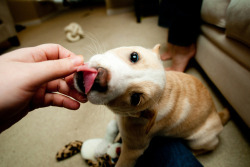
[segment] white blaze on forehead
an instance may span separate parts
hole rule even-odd
[[[165,85],[165,71],[160,68],[153,68],[155,67],[144,69],[135,69],[133,68],[121,58],[117,56],[111,52],[106,52],[105,54],[101,55],[96,55],[91,58],[89,62],[89,66],[97,68],[98,67],[102,67],[106,69],[110,72],[111,78],[108,84],[109,89],[107,94],[105,96],[104,103],[106,103],[111,100],[124,93],[131,84],[140,84],[141,82],[148,81],[154,83],[160,87],[162,90]],[[156,55],[151,55],[154,56]],[[104,97],[99,97],[102,98]]]

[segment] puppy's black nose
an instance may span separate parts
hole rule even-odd
[[[108,90],[108,71],[105,69],[101,67],[100,67],[97,69],[98,73],[98,74],[95,80],[93,85],[92,90],[95,90],[100,92],[104,92]]]

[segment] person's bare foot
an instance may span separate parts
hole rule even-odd
[[[168,43],[167,46],[167,51],[161,55],[161,59],[164,61],[170,59],[172,59],[172,66],[165,69],[165,70],[170,71],[177,71],[184,72],[189,61],[192,57],[194,57],[196,50],[195,44],[191,44],[191,45],[186,47],[184,46],[179,46]]]

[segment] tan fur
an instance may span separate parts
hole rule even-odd
[[[216,112],[215,108],[213,104],[212,99],[205,87],[201,83],[200,81],[193,77],[189,75],[183,73],[175,72],[166,72],[167,83],[165,89],[163,96],[160,103],[156,108],[156,110],[160,110],[160,108],[169,103],[171,103],[172,108],[168,109],[172,111],[161,120],[157,124],[163,128],[166,127],[168,128],[166,130],[169,135],[176,137],[180,137],[184,138],[189,136],[192,132],[196,130],[198,126],[202,124],[212,112]],[[184,109],[182,104],[185,98],[189,100],[192,109],[187,117],[178,125],[174,126],[179,119],[180,114]]]
[[[148,118],[143,116],[139,118],[127,117],[119,117],[118,121],[120,126],[121,134],[123,141],[122,153],[118,162],[117,166],[129,166],[133,166],[136,160],[143,152],[147,147],[152,137],[156,135],[183,138],[187,140],[187,144],[198,154],[213,150],[217,145],[218,135],[223,127],[221,123],[220,118],[216,110],[211,97],[208,91],[199,80],[192,76],[183,73],[175,72],[166,72],[167,81],[164,92],[158,104],[151,105],[149,111],[157,111],[156,116],[160,114],[161,109],[168,105],[169,106],[169,113],[165,115],[162,119],[156,121],[154,116]],[[209,125],[207,131],[214,133],[214,137],[210,140],[203,142],[206,138],[206,130],[202,135],[203,137],[191,136],[201,130],[207,121]],[[189,114],[178,124],[175,123],[179,121],[181,113],[186,110],[183,107],[183,102],[185,98],[189,100],[191,106],[190,107]],[[127,163],[129,159],[133,163]]]
[[[154,87],[152,87],[153,83],[149,82],[140,82],[140,84],[131,84],[129,88],[126,90],[124,94],[116,98],[108,103],[107,106],[113,110],[114,112],[119,111],[118,115],[119,114],[123,114],[127,113],[132,116],[133,114],[135,117],[141,114],[139,113],[144,110],[149,108],[156,103],[156,99],[159,99],[161,94],[159,87],[158,88],[156,84]],[[130,105],[130,97],[132,93],[135,93],[134,92],[141,93],[139,92],[143,93],[141,100],[138,106],[134,107]],[[154,97],[154,99],[151,98]]]
[[[134,71],[129,71],[133,73],[147,69],[155,70],[154,73],[142,73],[143,77],[138,75],[139,79],[135,78],[136,82],[131,82],[126,88],[124,93],[114,96],[111,92],[110,96],[114,98],[106,104],[113,112],[117,114],[117,120],[123,143],[120,157],[116,165],[118,167],[129,167],[134,166],[138,157],[142,155],[145,150],[154,136],[167,136],[181,138],[185,139],[189,147],[199,153],[214,150],[218,143],[218,134],[222,131],[223,127],[222,123],[225,123],[229,118],[229,112],[223,112],[218,115],[209,92],[201,82],[193,76],[178,72],[166,72],[164,77],[164,69],[159,59],[159,45],[156,45],[152,51],[139,47],[124,47],[111,50],[107,52],[120,58],[127,64],[132,67]],[[141,93],[140,102],[135,106],[130,104],[131,95],[136,92]],[[129,62],[129,56],[134,51],[139,54],[139,61],[135,63]],[[126,76],[133,77],[133,74],[127,73],[123,71],[124,81]],[[153,76],[155,80],[150,80]],[[117,84],[123,81],[119,80]],[[106,96],[110,95],[107,93]]]

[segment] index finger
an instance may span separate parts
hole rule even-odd
[[[6,54],[6,56],[7,54],[9,59],[22,62],[39,62],[49,60],[63,59],[64,58],[73,57],[77,56],[72,52],[70,51],[58,44],[43,44],[35,47],[23,48]]]
[[[58,44],[45,44],[34,47],[39,50],[40,50],[40,57],[33,57],[36,59],[35,62],[40,62],[40,60],[41,58],[41,61],[48,60],[53,60],[65,58],[76,56],[73,52],[70,51]],[[37,54],[36,52],[35,54]]]

